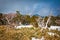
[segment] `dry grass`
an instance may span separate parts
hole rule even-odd
[[[44,40],[52,40],[50,39],[55,40],[59,40],[60,38],[60,37],[55,36],[53,37],[47,34],[47,32],[50,30],[46,29],[43,29],[43,31],[41,31],[41,28],[32,28],[34,27],[30,28],[25,28],[17,29],[11,28],[8,26],[0,26],[0,40],[31,40],[32,37],[41,38],[43,35],[46,39]],[[60,35],[60,32],[58,31],[51,31],[54,32]]]

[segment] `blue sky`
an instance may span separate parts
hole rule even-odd
[[[16,10],[20,11],[21,14],[27,14],[31,15],[38,14],[42,16],[46,16],[50,14],[51,13],[56,16],[56,15],[60,15],[60,0],[0,0],[0,12],[5,13],[12,13],[16,12]]]

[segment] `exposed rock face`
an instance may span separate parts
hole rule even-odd
[[[17,16],[16,13],[7,13],[9,14],[5,14],[3,15],[9,19],[12,19]]]
[[[60,26],[60,20],[56,20],[55,22]]]

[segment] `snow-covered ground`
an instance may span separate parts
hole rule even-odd
[[[54,36],[55,34],[56,33],[50,32],[48,32],[49,35]]]
[[[44,39],[43,35],[41,39],[40,39],[33,37],[32,36],[32,40],[44,40]]]
[[[56,35],[56,36],[60,37],[58,34],[52,32],[48,32],[49,35],[52,36]]]
[[[41,40],[34,37],[32,37],[32,40]]]
[[[29,28],[33,27],[33,25],[22,25],[18,26],[15,26],[16,29],[22,28],[26,27]]]
[[[60,30],[60,26],[50,26],[50,28],[48,29],[52,30],[56,30],[56,28],[59,32]]]

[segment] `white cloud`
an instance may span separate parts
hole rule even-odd
[[[39,15],[46,16],[50,14],[50,9],[48,8],[42,8],[38,13]]]
[[[32,8],[30,12],[30,15],[32,15],[32,14],[35,10],[37,8],[38,4],[33,4]]]

